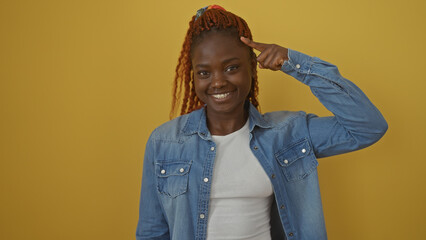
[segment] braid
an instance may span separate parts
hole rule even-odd
[[[192,47],[203,38],[204,33],[212,30],[217,31],[226,31],[237,34],[237,37],[243,36],[252,40],[251,32],[245,20],[230,12],[219,9],[208,9],[200,16],[198,18],[194,15],[189,23],[189,27],[187,31],[180,55],[178,59],[178,63],[175,72],[176,72],[173,84],[172,97],[172,103],[170,115],[171,120],[176,115],[176,111],[180,108],[180,116],[189,113],[202,107],[204,104],[196,95],[194,86],[191,56]],[[257,68],[256,56],[251,47],[250,52],[253,76],[252,77],[252,86],[248,95],[247,98],[256,108],[260,108],[257,97],[258,93]]]

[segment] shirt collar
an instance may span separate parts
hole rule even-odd
[[[185,135],[191,135],[197,133],[202,139],[207,140],[211,140],[211,135],[208,129],[207,124],[206,117],[205,106],[198,110],[194,111],[189,114],[185,125],[182,130]],[[255,126],[263,128],[270,128],[272,127],[263,117],[256,108],[251,103],[247,101],[245,105],[249,104],[249,128],[251,133]]]

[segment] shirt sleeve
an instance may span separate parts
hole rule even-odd
[[[332,64],[315,57],[311,57],[305,54],[289,49],[288,50],[288,59],[284,63],[281,70],[297,79],[299,81],[309,86],[312,92],[327,109],[332,112],[334,116],[326,117],[319,117],[313,114],[307,114],[307,124],[309,133],[314,150],[317,157],[324,157],[352,151],[366,147],[378,141],[385,133],[388,127],[387,122],[379,111],[371,102],[367,97],[355,84],[341,76],[336,66]]]
[[[158,199],[155,175],[153,154],[154,150],[153,132],[149,139],[146,146],[143,167],[142,183],[140,199],[139,216],[136,233],[136,240],[170,240],[168,225],[163,213],[163,210]]]

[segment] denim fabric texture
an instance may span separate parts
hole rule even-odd
[[[322,240],[327,238],[317,172],[318,158],[340,154],[364,148],[378,141],[385,133],[388,127],[386,121],[378,110],[356,85],[341,76],[336,66],[317,58],[289,49],[288,54],[289,60],[284,62],[281,70],[310,87],[311,91],[334,116],[321,117],[303,112],[283,111],[260,114],[252,104],[246,103],[249,113],[250,145],[252,151],[269,177],[274,189],[274,199],[271,212],[271,236],[273,240],[283,239],[300,240]],[[139,220],[137,225],[136,240],[161,239],[188,240],[194,239],[199,240],[206,239],[211,181],[203,181],[212,178],[216,148],[206,124],[206,115],[204,108],[168,121],[153,131],[147,143],[144,160],[140,204]]]

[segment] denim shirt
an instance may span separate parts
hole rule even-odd
[[[272,183],[274,192],[274,199],[271,209],[271,239],[312,240],[327,239],[317,172],[318,158],[354,151],[368,146],[379,140],[387,130],[387,123],[381,114],[358,87],[341,76],[336,66],[317,58],[289,49],[288,54],[289,60],[285,61],[281,70],[310,87],[311,91],[334,116],[321,117],[303,112],[283,111],[260,114],[254,106],[247,102],[249,113],[250,147]],[[153,131],[147,143],[144,159],[139,218],[136,234],[136,240],[161,239],[188,240],[192,239],[201,240],[206,239],[210,195],[216,148],[206,123],[206,114],[204,108],[176,118],[165,123]]]

